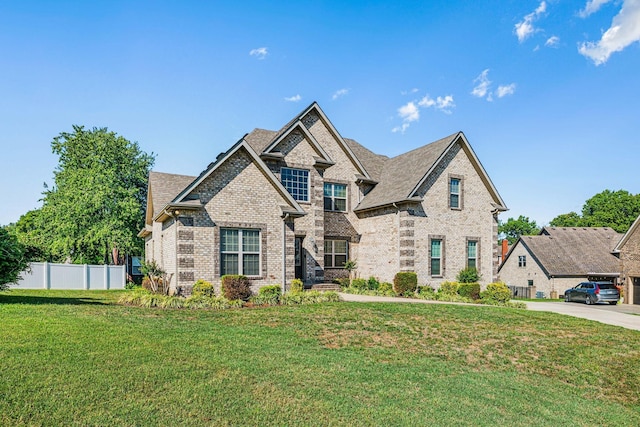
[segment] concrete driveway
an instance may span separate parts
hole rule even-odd
[[[525,302],[529,310],[536,311],[545,311],[577,317],[634,330],[640,331],[640,305],[635,305],[623,304],[617,305],[601,304],[589,305],[578,303],[554,302]],[[355,302],[379,302],[402,303],[445,304],[464,304],[406,298],[369,296],[340,293],[341,300]]]
[[[640,331],[640,305],[621,304],[617,305],[602,304],[588,305],[580,303],[552,302],[526,302],[527,308],[533,311],[543,311],[552,312],[597,321],[603,323]]]

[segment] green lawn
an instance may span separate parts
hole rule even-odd
[[[571,317],[506,308],[450,305],[333,303],[321,305],[206,311],[146,309],[116,305],[121,291],[37,291],[15,290],[0,293],[0,425],[257,425],[261,426],[362,425],[511,425],[577,426],[582,425],[640,425],[640,333]]]

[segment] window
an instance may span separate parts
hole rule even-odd
[[[193,227],[194,225],[194,217],[190,216],[179,216],[178,218],[179,222],[182,226],[189,227]]]
[[[518,267],[526,267],[526,255],[521,255],[519,256],[518,257]]]
[[[477,269],[478,268],[477,263],[477,250],[478,242],[473,240],[469,240],[468,242],[467,240],[467,268],[473,268]]]
[[[260,276],[260,245],[260,231],[252,229],[221,229],[220,247],[221,249],[221,275],[232,274],[240,274],[248,276]]]
[[[282,168],[281,171],[281,182],[294,199],[298,201],[309,202],[309,171],[300,169]]]
[[[532,280],[528,280],[528,286],[532,287],[533,285],[534,287],[534,281]]]
[[[450,198],[449,202],[450,208],[455,209],[460,209],[461,207],[460,199],[461,187],[461,178],[450,178],[450,183],[449,188]]]
[[[324,211],[333,211],[346,212],[346,185],[342,184],[326,183],[324,185]]]
[[[346,240],[324,240],[324,256],[325,268],[343,268],[348,258],[348,245]]]
[[[442,276],[442,240],[438,239],[432,239],[430,247],[430,268],[432,276]]]

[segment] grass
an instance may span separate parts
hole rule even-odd
[[[341,303],[219,311],[155,309],[122,306],[115,304],[122,291],[14,291],[0,293],[0,425],[258,425],[262,426],[303,425],[515,425],[640,425],[640,332],[559,315],[495,307],[417,304]]]

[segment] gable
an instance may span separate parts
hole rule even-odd
[[[629,241],[636,240],[640,239],[640,215],[634,222],[629,229],[622,237],[616,245],[613,252],[618,252],[622,251]]]
[[[145,222],[150,225],[154,219],[167,204],[171,202],[185,187],[196,178],[192,176],[180,175],[152,171],[149,173],[148,184],[147,201]]]

